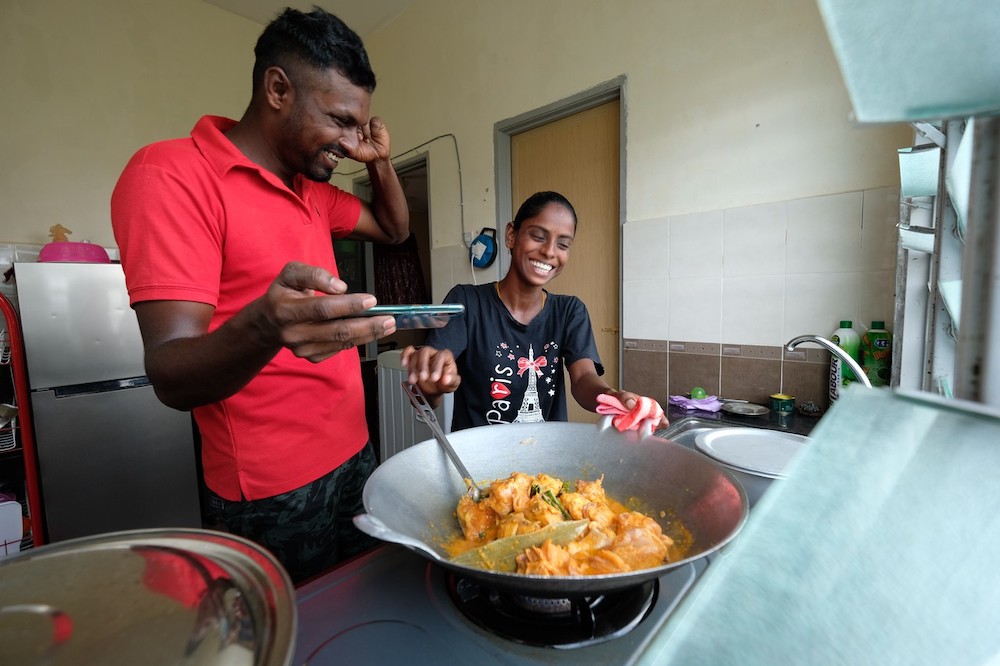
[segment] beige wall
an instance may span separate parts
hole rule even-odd
[[[844,193],[861,193],[898,185],[897,148],[909,144],[913,132],[905,124],[858,128],[849,121],[849,101],[814,0],[506,0],[420,0],[366,42],[379,82],[371,108],[389,124],[394,155],[407,160],[422,152],[429,158],[433,301],[440,300],[451,285],[472,279],[461,232],[495,225],[493,126],[498,122],[568,98],[617,77],[625,75],[625,224],[623,262],[628,283],[647,249],[659,255],[712,256],[722,241],[715,227],[704,235],[695,220],[733,213],[737,219],[757,217],[740,213],[757,205],[802,208],[794,202]],[[0,186],[0,242],[42,243],[55,222],[74,230],[71,239],[114,244],[108,218],[110,193],[124,164],[137,147],[158,139],[186,135],[201,114],[240,115],[248,99],[253,43],[263,27],[198,0],[91,0],[8,0],[0,4],[0,52],[8,68],[2,116],[4,132]],[[624,300],[624,334],[634,337],[691,337],[730,342],[721,325],[703,333],[683,323],[708,321],[679,298],[659,303],[667,316],[650,323],[643,318],[644,305],[681,289],[683,277],[635,282]],[[853,257],[855,246],[845,246],[827,260],[826,274],[811,277],[784,266],[760,266],[783,277],[784,291],[774,295],[785,314],[781,330],[823,329],[819,322],[867,312],[838,313],[825,296],[805,294],[804,300],[820,303],[813,314],[789,317],[797,285],[825,283],[840,270],[857,283],[868,266],[882,273],[875,299],[891,298],[891,266],[872,263],[842,269],[841,257]],[[789,217],[785,236],[772,230],[784,256],[800,256],[795,243],[807,230]],[[747,321],[730,326],[750,333],[759,344],[781,344],[766,326]],[[861,211],[830,219],[860,237]],[[736,246],[724,256],[741,264],[760,260]],[[628,228],[636,223],[660,244],[652,248]],[[886,248],[892,247],[892,207],[883,222]],[[809,239],[820,239],[833,228],[819,219]],[[713,279],[730,270],[713,259]],[[807,250],[822,256],[827,245],[812,245]],[[721,290],[711,297],[722,304],[730,297]],[[667,237],[687,239],[668,249]],[[350,188],[350,175],[334,181]],[[863,303],[856,287],[850,302]]]
[[[568,97],[621,74],[627,75],[626,222],[887,185],[897,182],[894,149],[908,141],[909,131],[900,126],[859,129],[848,123],[849,102],[816,7],[812,0],[620,0],[512,0],[505,2],[421,0],[366,42],[379,80],[372,111],[387,118],[396,154],[442,134],[455,133],[461,157],[466,227],[473,230],[494,222],[493,123]],[[56,221],[75,231],[71,239],[111,243],[107,201],[118,173],[135,148],[156,139],[185,135],[203,113],[239,116],[248,100],[252,47],[261,26],[197,0],[90,0],[7,0],[0,5],[0,54],[7,65],[6,103],[0,109],[5,134],[0,180],[0,241],[43,242]],[[457,160],[449,139],[440,139],[421,150],[430,154],[435,248],[461,245]]]
[[[58,223],[72,230],[71,240],[114,245],[109,218],[109,197],[123,166],[138,147],[155,140],[186,135],[203,113],[240,116],[248,101],[254,42],[262,27],[198,0],[4,0],[0,5],[0,60],[5,66],[3,103],[0,107],[0,125],[3,135],[0,157],[0,242],[47,243],[50,226]]]
[[[472,231],[495,222],[493,124],[566,98],[623,74],[626,78],[626,223],[678,215],[892,185],[899,181],[895,149],[910,142],[911,130],[903,125],[858,128],[849,123],[849,100],[815,3],[811,0],[620,0],[510,0],[505,2],[420,0],[366,43],[380,80],[372,110],[386,116],[396,154],[446,132],[456,134],[462,167],[465,228]],[[450,140],[438,140],[422,150],[431,156],[431,210],[437,254],[435,295],[455,281],[469,280],[462,242],[457,163]]]

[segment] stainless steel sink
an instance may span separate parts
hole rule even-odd
[[[704,455],[696,446],[696,439],[699,434],[718,428],[738,428],[755,427],[747,425],[725,421],[715,418],[706,418],[694,415],[679,417],[670,423],[668,427],[656,431],[653,435],[669,440],[693,450],[700,455]],[[747,493],[749,505],[751,509],[772,483],[779,480],[755,474],[725,465],[707,456],[705,456],[728,471],[737,479]],[[770,428],[760,428],[759,429],[770,430]]]

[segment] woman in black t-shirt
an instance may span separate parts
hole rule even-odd
[[[610,394],[627,408],[632,408],[640,396],[611,388],[605,380],[586,306],[575,296],[551,294],[543,287],[563,270],[568,261],[577,226],[576,210],[564,196],[555,192],[537,192],[521,205],[514,220],[506,225],[504,241],[511,254],[510,270],[502,280],[481,285],[457,285],[446,295],[445,303],[462,303],[466,309],[465,316],[451,321],[445,328],[432,330],[423,348],[407,347],[402,354],[402,365],[409,370],[408,381],[417,385],[434,406],[445,392],[455,392],[452,431],[482,425],[522,422],[567,421],[563,365],[568,371],[572,395],[583,408],[596,413],[599,394]]]

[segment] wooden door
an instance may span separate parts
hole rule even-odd
[[[618,388],[620,345],[620,241],[619,196],[620,115],[619,100],[614,100],[511,137],[511,168],[512,210],[516,211],[522,202],[535,191],[555,190],[567,197],[577,212],[578,226],[568,263],[561,274],[546,286],[553,293],[573,294],[582,299],[589,311],[599,354],[605,369],[604,379],[613,387]],[[568,412],[570,421],[595,422],[599,416],[583,409],[569,395]]]

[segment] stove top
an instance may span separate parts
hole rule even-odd
[[[390,544],[375,549],[300,587],[297,591],[298,631],[293,664],[396,663],[435,664],[457,658],[479,664],[626,664],[639,655],[708,566],[707,557],[671,570],[647,585],[581,602],[534,600],[549,608],[531,608],[532,600],[499,595],[458,577],[404,547]],[[536,629],[545,614],[556,615],[551,632]],[[527,604],[537,620],[525,619],[521,608],[513,612],[510,607]],[[495,630],[493,614],[515,618]],[[533,644],[546,641],[549,634],[562,644],[551,648]]]

